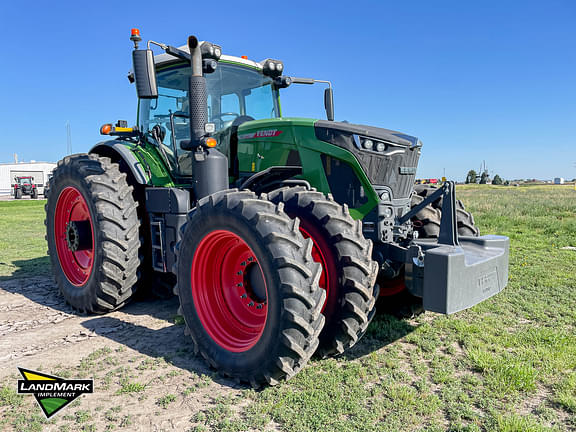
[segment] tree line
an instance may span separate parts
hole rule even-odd
[[[472,183],[487,184],[489,180],[489,175],[487,171],[483,171],[479,176],[476,171],[472,169],[468,173],[466,177],[465,183],[467,184]],[[497,173],[492,180],[492,185],[498,185],[509,184],[509,181],[504,181]]]

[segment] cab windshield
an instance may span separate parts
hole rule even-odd
[[[278,91],[272,84],[272,80],[256,69],[220,62],[214,73],[206,74],[208,115],[208,121],[215,124],[216,131],[215,136],[223,153],[228,154],[228,147],[232,127],[246,121],[279,117]],[[157,82],[159,95],[157,100],[140,100],[139,123],[142,130],[155,142],[160,141],[160,147],[172,170],[178,175],[192,175],[188,162],[189,152],[180,149],[180,142],[190,138],[189,127],[188,83],[190,71],[189,65],[175,65],[157,71]]]

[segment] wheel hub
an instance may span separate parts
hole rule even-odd
[[[246,267],[246,271],[244,273],[244,282],[243,284],[246,290],[247,297],[259,304],[263,304],[266,300],[266,288],[262,274],[258,264],[253,261],[248,263]]]
[[[73,252],[91,249],[92,245],[91,225],[89,221],[69,221],[66,226],[66,242],[69,250]]]

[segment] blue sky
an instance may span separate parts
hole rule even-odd
[[[483,159],[491,172],[506,178],[576,178],[576,1],[545,1],[455,1],[257,2],[4,2],[0,9],[0,34],[3,50],[0,72],[0,89],[3,101],[0,118],[0,162],[11,162],[15,151],[21,160],[59,160],[66,152],[66,121],[71,121],[73,152],[86,151],[102,137],[97,133],[101,124],[123,118],[134,124],[136,116],[135,88],[125,79],[131,63],[130,27],[139,27],[144,38],[176,45],[184,44],[189,33],[221,45],[225,54],[246,56],[257,61],[269,57],[284,60],[286,74],[332,80],[334,86],[336,119],[394,129],[420,137],[424,143],[418,177],[440,177],[445,169],[447,177],[462,181],[469,169],[478,169]],[[284,116],[323,117],[322,87],[294,86],[284,91]]]

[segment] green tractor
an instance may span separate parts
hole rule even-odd
[[[466,309],[501,291],[507,284],[509,239],[501,236],[479,236],[472,217],[455,198],[454,184],[414,190],[415,175],[422,144],[417,138],[391,130],[334,121],[333,93],[330,82],[284,75],[284,63],[270,58],[260,62],[222,54],[221,46],[189,37],[187,46],[179,48],[151,41],[141,50],[139,30],[133,29],[133,71],[128,75],[138,94],[138,124],[130,128],[124,120],[102,126],[101,134],[115,137],[96,144],[88,153],[64,157],[53,172],[46,209],[47,237],[54,275],[63,296],[77,311],[103,314],[125,305],[138,289],[170,288],[179,297],[180,309],[197,353],[222,374],[257,387],[289,379],[314,355],[321,357],[339,355],[357,343],[373,318],[377,299],[388,305],[398,296],[426,310],[447,314]],[[325,93],[326,120],[281,117],[280,91],[296,84],[328,83]],[[155,56],[149,46],[158,45],[165,53]]]

